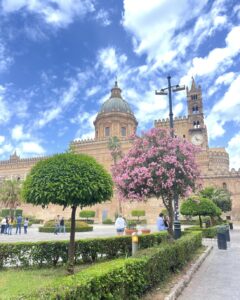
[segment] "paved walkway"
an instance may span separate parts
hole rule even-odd
[[[240,300],[240,229],[239,227],[230,232],[231,236],[231,241],[228,245],[228,250],[218,250],[216,240],[209,241],[214,244],[214,249],[204,262],[180,297],[177,299],[180,300]]]
[[[14,229],[12,235],[0,235],[0,242],[20,242],[27,241],[31,242],[42,241],[48,241],[65,240],[69,240],[70,234],[68,233],[60,233],[56,235],[53,233],[42,233],[38,231],[38,226],[34,225],[28,229],[28,234],[23,234],[19,235],[19,234],[16,235]],[[114,225],[94,225],[94,228],[92,232],[77,232],[76,235],[76,239],[90,238],[101,237],[105,237],[116,236],[116,231]],[[148,225],[147,228],[151,229],[151,233],[157,230],[156,225]],[[22,227],[22,232],[23,232],[23,228]]]

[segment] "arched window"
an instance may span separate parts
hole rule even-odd
[[[224,181],[222,185],[223,189],[227,189],[227,185]]]
[[[121,127],[121,134],[122,136],[126,136],[126,127]]]
[[[105,127],[105,135],[106,137],[110,136],[110,127]]]
[[[193,100],[197,100],[197,95],[195,94],[196,95],[191,95],[191,99]]]
[[[184,139],[186,137],[184,133],[183,136]]]
[[[192,112],[193,114],[197,114],[199,112],[198,105],[197,107],[196,105],[192,107]]]

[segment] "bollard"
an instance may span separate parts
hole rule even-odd
[[[136,232],[133,232],[132,235],[132,255],[133,257],[138,250],[139,246],[139,240],[138,236]]]

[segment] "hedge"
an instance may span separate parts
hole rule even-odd
[[[148,290],[157,284],[161,282],[171,273],[182,268],[192,257],[195,252],[201,245],[201,233],[191,233],[172,243],[161,245],[163,246],[148,249],[144,251],[140,251],[136,258],[118,259],[113,261],[97,264],[74,275],[58,279],[51,286],[33,293],[16,298],[19,299],[33,300],[38,299],[49,299],[68,300],[72,299],[85,300],[98,300],[103,299],[108,300],[112,299],[116,300],[127,299],[129,300],[138,299]]]
[[[0,268],[7,266],[21,266],[26,267],[37,266],[39,267],[48,265],[49,266],[54,266],[67,262],[69,241],[47,241],[45,242],[32,242],[4,243],[0,243]],[[76,243],[75,259],[76,263],[85,263],[94,262],[102,259],[103,258],[112,259],[121,256],[129,256],[131,253],[131,236],[119,236],[121,237],[99,238],[77,240]],[[166,231],[160,233],[156,233],[139,236],[140,242],[140,246],[142,249],[156,245],[157,245],[164,241],[167,241],[169,237]]]
[[[84,226],[78,227],[78,225],[75,229],[75,232],[86,232],[93,231],[93,226]],[[48,227],[42,226],[44,227],[39,227],[39,232],[52,233],[55,231],[55,227]],[[65,231],[68,232],[70,232],[70,227],[65,227]]]
[[[202,232],[202,236],[205,238],[212,238],[216,237],[217,233],[217,226],[210,227],[206,228],[201,228],[197,226],[191,226],[193,227],[185,228],[184,231],[189,232],[196,231],[200,231]]]

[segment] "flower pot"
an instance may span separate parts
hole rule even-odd
[[[148,234],[152,231],[149,229],[142,229],[141,232],[142,230],[142,234]]]
[[[135,229],[131,229],[125,228],[125,234],[128,235],[133,235],[131,234],[138,231]]]

